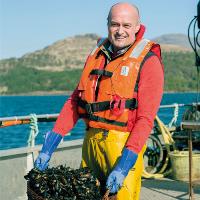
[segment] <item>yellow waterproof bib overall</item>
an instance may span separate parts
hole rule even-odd
[[[124,132],[112,130],[107,131],[102,129],[90,128],[87,132],[83,142],[82,153],[82,167],[89,167],[95,174],[101,183],[102,186],[105,186],[107,178],[110,173],[117,163],[118,159],[120,158],[121,154],[126,142],[130,132]],[[146,149],[145,145],[142,150],[139,154],[136,163],[130,171],[125,179],[124,183],[122,187],[117,194],[117,200],[139,200],[139,197],[141,185],[141,177],[143,169],[143,154]]]

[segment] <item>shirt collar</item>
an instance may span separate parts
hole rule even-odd
[[[122,55],[128,51],[128,49],[133,45],[129,45],[129,46],[119,50],[115,52],[114,52],[112,44],[108,41],[108,42],[100,47],[101,49],[107,57],[109,59],[107,60],[112,60]]]
[[[108,52],[109,50],[113,59],[122,55],[128,51],[128,50],[132,45],[132,44],[126,47],[125,47],[122,49],[115,51],[114,52],[113,47],[111,43],[108,48]]]

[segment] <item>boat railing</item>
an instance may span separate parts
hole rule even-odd
[[[2,128],[8,126],[19,125],[28,124],[30,123],[33,116],[32,115],[20,116],[4,117],[0,117],[0,128]],[[56,114],[42,114],[36,115],[37,119],[37,122],[51,122],[56,121],[57,118],[59,114],[58,113]],[[175,104],[166,105],[162,105],[159,107],[160,109],[165,108],[174,108],[188,106],[196,105],[197,103],[185,104],[181,104],[173,103]],[[199,104],[200,104],[200,102],[198,103]]]
[[[55,114],[38,114],[40,115],[32,114],[24,116],[19,116],[5,117],[1,117],[0,120],[0,128],[4,128],[10,126],[19,125],[30,124],[30,131],[28,141],[28,146],[32,147],[35,146],[35,139],[38,134],[39,130],[38,129],[38,123],[41,122],[55,122],[59,114],[57,113]],[[179,107],[185,107],[195,105],[197,105],[197,103],[185,104],[181,104],[173,103],[175,104],[166,105],[162,105],[161,104],[160,109],[167,108],[174,108],[174,114],[171,121],[170,122],[167,126],[170,128],[175,123],[176,123],[178,117]],[[198,102],[198,104],[199,106],[200,102]]]

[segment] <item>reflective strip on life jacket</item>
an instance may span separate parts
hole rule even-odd
[[[146,45],[149,45],[147,44],[151,41],[150,40],[144,39],[142,40],[141,40],[133,50],[129,57],[132,58],[138,58],[142,52],[143,52]]]

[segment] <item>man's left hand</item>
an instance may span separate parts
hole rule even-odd
[[[107,189],[111,190],[110,191],[110,193],[114,194],[118,192],[118,191],[122,186],[125,178],[128,174],[129,170],[133,167],[137,159],[138,155],[134,152],[126,148],[123,151],[122,155],[118,163],[114,169],[110,174],[108,177],[106,184]]]
[[[110,173],[110,174],[107,180],[106,186],[108,190],[109,188],[110,192],[110,193],[114,194],[118,192],[118,191],[122,186],[123,182],[125,178],[125,177],[122,173],[122,171],[114,170]]]

